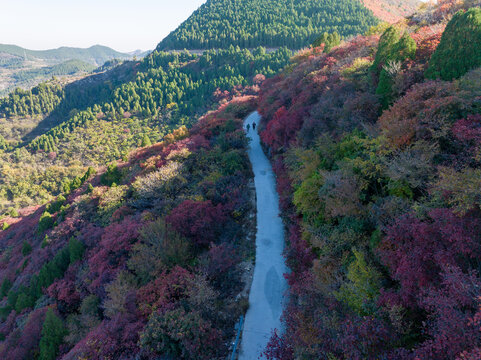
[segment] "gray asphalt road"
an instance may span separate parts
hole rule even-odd
[[[282,254],[284,246],[284,237],[283,224],[280,217],[279,200],[276,190],[276,183],[270,162],[265,155],[261,147],[257,129],[253,131],[252,122],[260,123],[260,115],[256,112],[246,118],[244,125],[250,124],[250,129],[247,134],[251,141],[250,148],[248,154],[253,167],[257,197],[257,225],[256,248],[256,261],[249,299],[250,307],[246,315],[242,337],[239,359],[246,360],[254,360],[260,357],[274,329],[282,330],[280,319],[287,294],[287,284],[283,276],[286,271],[285,263]]]

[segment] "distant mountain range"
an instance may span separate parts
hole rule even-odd
[[[56,49],[42,50],[34,50],[26,49],[16,45],[0,44],[0,96],[5,95],[17,87],[27,89],[32,87],[43,81],[48,80],[54,76],[75,76],[75,78],[90,72],[97,68],[114,59],[122,61],[132,59],[134,56],[140,58],[149,53],[139,50],[129,53],[122,53],[105,46],[97,45],[87,48],[61,47]]]
[[[87,48],[61,47],[56,49],[42,50],[29,50],[16,45],[0,44],[0,53],[8,54],[19,57],[25,60],[32,60],[39,59],[47,61],[63,62],[69,60],[79,60],[99,66],[103,65],[107,61],[115,58],[118,59],[129,59],[133,56],[127,53],[122,53],[105,46],[97,45]]]

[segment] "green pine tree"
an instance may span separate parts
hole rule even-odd
[[[440,43],[430,60],[429,67],[425,74],[427,78],[434,79],[439,78],[445,80],[450,80],[458,78],[462,76],[472,69],[481,66],[481,8],[473,8],[466,12],[461,11],[456,14],[448,24],[444,32]]]
[[[44,323],[42,329],[40,343],[39,347],[40,349],[39,360],[55,360],[58,353],[59,346],[63,343],[63,338],[67,335],[67,331],[61,319],[55,315],[54,311],[50,307],[46,314]]]

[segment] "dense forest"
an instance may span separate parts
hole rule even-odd
[[[343,1],[331,0],[276,0],[272,1],[256,0],[208,0],[187,20],[158,45],[157,50],[208,49],[226,48],[231,45],[249,48],[261,46],[272,48],[285,46],[291,49],[299,49],[309,45],[318,37],[324,33],[339,33],[342,37],[346,37],[362,33],[378,22],[374,15],[357,0],[347,0]]]
[[[284,216],[289,233],[286,254],[291,273],[287,275],[291,290],[290,303],[284,313],[286,332],[273,336],[265,354],[268,359],[480,359],[481,278],[480,274],[481,240],[480,163],[481,89],[480,54],[481,8],[457,12],[446,27],[436,19],[450,19],[460,6],[459,2],[442,1],[437,7],[424,8],[421,23],[414,20],[387,28],[378,35],[360,36],[336,48],[326,56],[319,47],[296,54],[294,67],[263,84],[258,107],[264,118],[260,135],[272,156]]]
[[[27,81],[38,78],[77,74],[82,72],[89,73],[96,69],[96,66],[90,64],[80,60],[69,60],[58,64],[37,69],[23,70],[16,73],[13,76],[16,81]]]

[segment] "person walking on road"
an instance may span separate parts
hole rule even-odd
[[[250,128],[250,124],[247,124],[246,127],[247,132],[249,132]]]
[[[255,131],[256,127],[256,123],[254,122],[252,126],[254,131]]]

